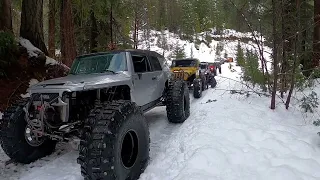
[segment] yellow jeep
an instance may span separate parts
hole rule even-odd
[[[188,83],[189,88],[193,86],[193,93],[195,98],[200,98],[203,90],[207,89],[207,86],[205,78],[200,69],[200,60],[195,58],[187,58],[185,59],[177,59],[172,61],[171,70],[175,79],[182,79]]]

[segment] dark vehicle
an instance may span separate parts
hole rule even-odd
[[[214,63],[210,62],[208,64],[210,72],[216,76],[217,74],[217,70],[216,66],[218,66]]]
[[[209,84],[213,89],[215,87],[217,83],[215,78],[215,74],[213,73],[212,72],[210,67],[210,63],[206,62],[201,62],[201,66],[200,64],[202,74],[204,74],[207,86],[207,89]]]

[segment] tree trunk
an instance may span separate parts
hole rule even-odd
[[[285,105],[286,109],[290,108],[289,107],[292,95],[295,85],[296,81],[295,83],[296,70],[298,63],[300,51],[300,48],[298,48],[301,42],[300,33],[295,34],[295,38],[294,43],[295,41],[294,48],[294,62],[293,64],[291,77],[290,84],[290,88],[287,99]],[[297,26],[296,29],[299,33],[300,32],[302,28],[301,27],[301,13],[300,9],[301,5],[301,1],[300,0],[296,0],[296,12],[297,10],[296,17]]]
[[[96,49],[98,45],[97,39],[98,35],[98,31],[97,22],[94,12],[94,10],[91,10],[90,15],[91,25],[90,30],[91,28],[90,37],[90,49],[92,53],[96,52],[97,51]]]
[[[43,0],[23,0],[22,3],[21,21],[20,32],[20,36],[24,38],[29,40],[32,44],[38,48],[47,55],[48,55],[48,51],[46,46],[44,42],[43,23]]]
[[[134,30],[133,39],[134,43],[133,41],[134,45],[134,49],[137,49],[137,46],[138,42],[137,44],[138,38],[138,19],[136,9],[135,11],[134,15],[135,13],[134,22]]]
[[[49,56],[53,58],[55,58],[55,13],[56,15],[55,1],[53,0],[49,0],[49,27],[48,38]]]
[[[273,32],[273,56],[274,74],[273,87],[271,100],[271,104],[270,108],[273,109],[275,109],[275,102],[277,89],[278,71],[278,54],[277,31],[276,26],[277,28],[277,24],[276,20],[277,16],[276,6],[277,8],[276,1],[278,0],[272,0],[272,6],[273,16],[272,20]]]
[[[61,0],[60,22],[61,43],[61,50],[62,62],[66,65],[70,67],[72,63],[76,56],[76,46],[75,41],[74,28],[72,10],[71,0]]]
[[[12,21],[11,4],[11,0],[1,0],[0,5],[0,30],[12,32]]]
[[[110,17],[109,15],[110,21],[109,19],[110,27],[110,44],[113,44],[113,7],[111,2],[110,9]]]
[[[320,55],[320,1],[318,0],[314,0],[314,22],[315,24],[314,29],[313,46],[313,67],[315,67],[319,65]]]

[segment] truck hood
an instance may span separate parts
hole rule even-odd
[[[37,84],[29,88],[30,91],[41,89],[48,89],[52,88],[57,89],[68,89],[71,91],[81,88],[82,89],[86,87],[87,85],[88,89],[91,89],[98,88],[101,86],[107,86],[106,84],[110,85],[111,86],[123,84],[127,84],[130,80],[130,76],[124,73],[111,74],[109,73],[102,73],[98,74],[92,74],[74,75],[70,75],[63,77],[44,81]]]

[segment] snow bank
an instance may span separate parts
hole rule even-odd
[[[4,113],[0,112],[0,121],[2,118],[3,114]]]
[[[42,53],[42,51],[33,45],[28,39],[23,39],[25,38],[20,37],[19,42],[22,46],[26,48],[28,53],[29,58],[34,57],[38,57],[38,55]]]
[[[46,59],[46,64],[52,65],[56,65],[60,63],[54,59],[51,58],[47,56]]]
[[[29,82],[29,87],[30,87],[40,82],[36,79],[31,79]],[[28,93],[24,94],[19,95],[23,98],[26,98],[30,97],[30,94]]]
[[[20,37],[19,42],[22,46],[26,48],[28,53],[29,58],[34,57],[38,57],[42,52],[42,51],[33,45],[28,39],[23,39],[25,38]],[[51,57],[46,56],[46,65],[57,65],[59,64],[64,66],[65,68],[70,69],[69,67],[59,62],[54,59],[50,58]],[[58,52],[60,52],[59,50]]]

